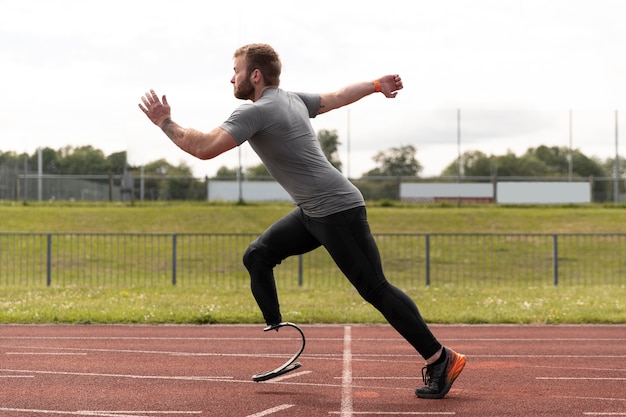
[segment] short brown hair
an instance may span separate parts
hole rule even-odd
[[[274,85],[278,86],[280,82],[280,77],[282,66],[279,56],[273,48],[267,44],[248,44],[237,49],[234,54],[234,57],[244,56],[248,65],[247,70],[248,74],[251,74],[254,69],[259,69],[263,76],[264,82],[267,85]]]

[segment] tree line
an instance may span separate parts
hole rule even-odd
[[[511,152],[501,155],[487,154],[478,150],[469,150],[453,160],[440,174],[441,177],[568,177],[584,178],[615,177],[615,158],[601,159],[597,157],[584,155],[580,150],[554,146],[550,147],[542,145],[538,147],[531,147],[523,154],[519,156]],[[375,168],[363,174],[363,178],[382,177],[420,177],[423,167],[417,157],[417,148],[412,145],[404,145],[377,152],[372,158],[376,164]],[[340,143],[336,131],[320,130],[318,136],[323,152],[332,165],[341,171],[342,167],[338,152]],[[258,178],[270,175],[261,163],[260,165],[248,167],[240,174],[247,178]],[[237,168],[221,166],[216,174],[217,178],[232,178],[237,176]],[[619,175],[620,179],[626,173],[626,158],[620,157],[618,161]]]
[[[478,150],[467,151],[452,161],[439,175],[445,177],[490,177],[494,176],[509,177],[562,177],[572,175],[579,178],[615,176],[615,158],[608,158],[604,160],[583,154],[580,150],[563,147],[540,146],[535,148],[530,148],[523,154],[519,156],[511,152],[501,155],[490,155]],[[146,164],[142,167],[128,165],[125,151],[105,155],[103,151],[89,145],[75,147],[67,146],[57,150],[48,147],[41,149],[43,174],[62,175],[120,175],[127,171],[138,175],[142,169],[145,176],[193,176],[192,170],[184,161],[175,166],[162,158]],[[403,145],[378,152],[372,158],[376,164],[375,168],[363,174],[363,177],[419,177],[423,167],[417,157],[417,149],[412,145]],[[317,136],[323,151],[331,164],[341,171],[342,165],[338,152],[340,143],[336,131],[320,130]],[[36,171],[38,166],[38,151],[30,155],[0,151],[0,165],[12,166],[22,170],[25,162],[30,171]],[[269,175],[263,164],[243,168],[241,174],[246,178],[261,178]],[[216,173],[215,178],[224,179],[237,176],[238,167],[221,166]],[[626,159],[619,157],[619,176],[626,174]]]
[[[441,177],[483,178],[506,177],[536,177],[615,178],[615,158],[602,159],[584,154],[579,150],[562,147],[539,146],[531,148],[519,156],[511,152],[501,155],[487,154],[478,150],[467,151],[454,160],[440,173]],[[48,147],[41,149],[43,174],[51,175],[121,175],[125,173],[146,178],[146,189],[155,198],[179,199],[202,198],[203,182],[193,177],[192,168],[183,162],[175,166],[162,158],[146,164],[142,167],[128,165],[126,152],[117,152],[106,156],[102,150],[89,146],[67,147],[56,150]],[[417,156],[417,148],[412,145],[403,145],[378,152],[372,158],[376,165],[373,169],[363,174],[361,180],[406,177],[420,178],[423,167]],[[232,180],[237,178],[256,179],[268,179],[269,174],[263,164],[243,168],[221,166],[216,173],[213,179]],[[37,172],[39,160],[38,151],[31,154],[0,151],[0,167],[12,167],[19,172],[26,166],[30,172]],[[336,130],[319,130],[318,137],[322,150],[331,164],[341,171],[342,165],[338,151],[340,144]],[[620,157],[618,161],[618,178],[623,177],[626,172],[626,159]],[[367,191],[379,195],[378,191],[366,189],[374,187],[370,182],[355,180]],[[377,188],[386,188],[384,184]]]
[[[103,151],[89,145],[75,147],[67,146],[57,150],[47,147],[41,149],[42,170],[45,175],[120,175],[126,172],[140,173],[141,167],[127,165],[127,156],[125,151],[105,155]],[[29,171],[34,172],[38,170],[39,156],[37,151],[30,155],[24,153],[20,154],[11,151],[5,152],[0,151],[0,165],[10,166],[22,171],[25,163]],[[187,165],[182,163],[177,166],[171,164],[164,159],[159,159],[143,166],[144,175],[169,175],[192,176],[192,169]]]

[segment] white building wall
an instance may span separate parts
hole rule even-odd
[[[467,202],[496,202],[502,204],[583,204],[592,202],[591,187],[588,182],[498,182],[495,186],[491,183],[400,183],[400,197],[402,201],[417,202],[460,201]],[[244,201],[292,201],[287,192],[277,183],[273,181],[241,181],[242,197]],[[239,183],[235,181],[208,181],[208,200],[231,201],[239,201]]]
[[[503,204],[579,204],[590,203],[592,200],[590,183],[585,182],[499,182],[497,185],[497,202]]]
[[[423,203],[443,201],[486,202],[496,202],[500,204],[583,204],[592,202],[591,185],[587,182],[498,182],[495,186],[490,183],[401,183],[400,188],[400,197],[402,201]]]
[[[494,189],[493,184],[489,183],[401,183],[400,188],[400,197],[402,201],[415,202],[431,202],[456,200],[480,202],[492,202]]]
[[[241,187],[242,199],[245,201],[292,201],[289,195],[277,182],[271,181],[241,181]],[[236,181],[211,181],[208,181],[208,200],[229,201],[239,201],[239,183]]]

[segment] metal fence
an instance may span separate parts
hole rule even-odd
[[[76,201],[165,201],[169,200],[248,201],[267,201],[290,200],[286,194],[271,177],[259,177],[239,179],[235,177],[222,179],[196,178],[189,176],[145,175],[133,176],[129,174],[119,175],[41,175],[31,172],[19,172],[17,168],[0,164],[0,200],[47,201],[55,200]],[[535,182],[539,183],[552,182],[584,182],[589,184],[591,191],[591,201],[595,203],[622,203],[626,201],[626,181],[620,177],[567,178],[563,177],[512,177],[508,176],[474,177],[442,177],[420,178],[414,177],[365,177],[351,180],[361,191],[366,200],[412,200],[402,196],[401,189],[403,185],[424,183],[431,184],[488,184],[516,182]],[[458,198],[454,196],[450,201],[475,203],[497,201],[495,198]],[[265,188],[271,184],[276,186],[277,191],[259,190],[260,184]]]
[[[94,233],[0,233],[0,286],[190,286],[197,285],[233,288],[248,285],[248,275],[241,261],[242,253],[256,234],[178,234]],[[626,284],[626,234],[375,234],[380,249],[386,276],[392,283],[403,288],[451,285],[473,287],[487,286],[492,287],[564,285]],[[286,260],[274,270],[278,286],[282,288],[347,285],[347,281],[324,250],[320,249]]]

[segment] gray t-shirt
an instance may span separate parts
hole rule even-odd
[[[288,92],[278,88],[271,88],[264,91],[261,98],[257,102],[241,104],[220,127],[233,136],[239,146],[247,140],[275,180],[288,192],[296,204],[301,207],[306,214],[312,217],[322,217],[364,205],[363,197],[359,190],[329,163],[322,151],[309,119],[317,115],[320,105],[320,95]]]

